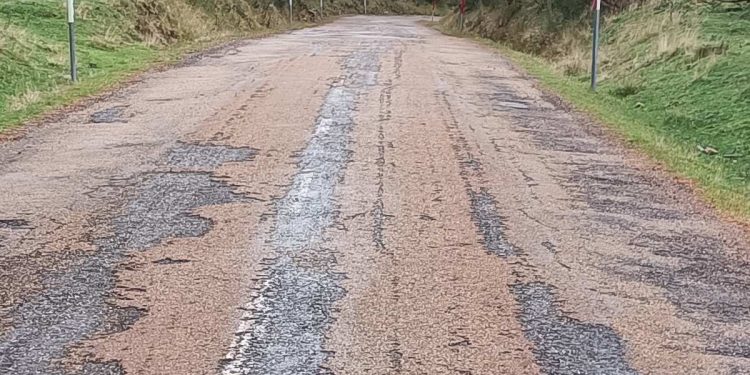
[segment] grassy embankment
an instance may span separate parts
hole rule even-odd
[[[186,53],[237,38],[255,37],[318,23],[333,15],[362,12],[362,2],[354,0],[325,0],[325,14],[320,13],[318,0],[295,0],[295,22],[289,24],[285,0],[77,0],[78,55],[80,83],[75,85],[69,83],[67,30],[65,0],[0,0],[0,131],[17,125],[46,111],[72,102],[81,97],[102,91],[137,73],[156,65],[172,62]],[[413,1],[370,0],[370,13],[414,13],[426,9],[417,7]]]
[[[591,114],[640,149],[678,175],[688,178],[706,198],[720,209],[743,222],[750,222],[750,7],[740,4],[708,4],[676,0],[650,2],[626,6],[603,17],[601,80],[597,94],[589,91],[590,37],[590,21],[586,10],[543,9],[532,6],[525,9],[508,9],[502,5],[477,7],[466,17],[466,35],[476,36],[498,48],[550,90],[558,93],[577,108]],[[443,19],[440,29],[456,35],[456,18],[450,16]]]

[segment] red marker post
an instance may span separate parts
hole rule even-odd
[[[460,0],[460,5],[459,3],[460,11],[460,30],[463,31],[464,25],[465,12],[466,4],[466,0]]]

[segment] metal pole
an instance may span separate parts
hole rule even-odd
[[[601,0],[596,0],[593,24],[592,60],[591,73],[591,90],[594,91],[596,90],[597,81],[598,61],[599,38],[600,30],[600,22],[601,4]]]
[[[293,0],[289,0],[289,20],[290,24],[293,23]]]
[[[460,0],[460,5],[459,3],[460,9],[460,31],[463,32],[464,26],[465,10],[466,4],[466,0]]]
[[[364,14],[367,14],[367,0],[364,0]]]
[[[320,6],[321,16],[323,15],[324,7],[323,0],[320,0]]]
[[[68,23],[69,39],[70,61],[70,74],[72,82],[77,82],[77,69],[76,46],[75,14],[74,0],[67,0],[68,14]]]

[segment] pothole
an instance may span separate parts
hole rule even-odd
[[[209,144],[179,143],[177,147],[172,148],[167,156],[167,163],[171,166],[185,168],[215,169],[222,164],[229,162],[235,162],[251,160],[257,154],[257,150],[247,147],[233,147],[222,145]]]
[[[31,228],[27,220],[21,219],[0,219],[0,229],[29,229]]]
[[[95,112],[91,114],[89,119],[91,123],[124,123],[128,121],[124,117],[124,109],[128,106],[113,106],[100,111]]]
[[[478,192],[470,191],[471,203],[471,211],[473,219],[478,230],[482,237],[485,248],[493,254],[503,257],[517,255],[515,249],[507,242],[503,236],[503,226],[502,219],[498,213],[495,200],[488,192],[483,189]]]

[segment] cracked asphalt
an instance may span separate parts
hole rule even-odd
[[[750,374],[750,248],[746,229],[722,219],[680,182],[539,87],[497,52],[464,39],[445,36],[424,25],[419,17],[347,17],[323,26],[241,43],[189,58],[171,69],[145,74],[133,83],[0,143],[0,374]]]

